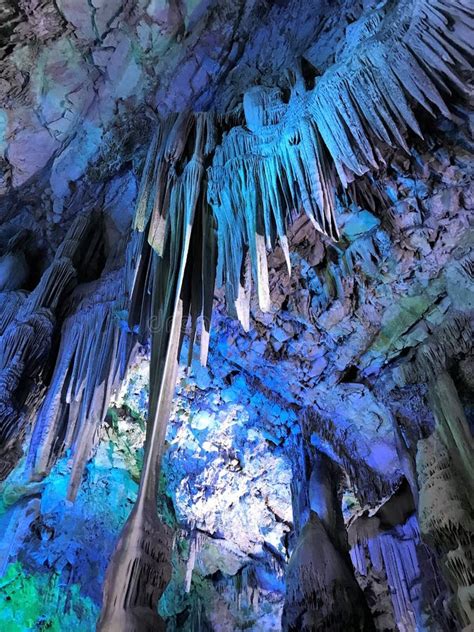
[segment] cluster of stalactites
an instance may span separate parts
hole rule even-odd
[[[450,95],[449,83],[464,93],[465,87],[457,73],[459,68],[470,68],[465,54],[470,52],[470,38],[471,12],[467,2],[451,2],[447,0],[402,0],[396,3],[386,3],[348,29],[345,46],[337,63],[325,73],[309,97],[307,106],[317,121],[319,131],[334,161],[339,176],[343,184],[384,163],[380,150],[387,146],[399,146],[407,149],[405,135],[407,128],[422,136],[412,105],[417,103],[434,115],[433,105],[446,117],[452,117],[442,95]]]
[[[314,89],[305,90],[302,76],[298,76],[287,103],[278,88],[253,87],[243,96],[245,126],[235,126],[224,133],[220,143],[215,117],[210,114],[181,114],[171,116],[161,124],[151,144],[138,203],[136,229],[148,230],[149,242],[161,256],[171,227],[169,219],[179,206],[192,199],[201,181],[217,223],[218,239],[217,283],[225,285],[228,306],[247,329],[249,322],[249,305],[253,279],[256,286],[260,308],[267,312],[271,307],[266,253],[279,243],[291,271],[286,232],[293,213],[305,212],[316,229],[336,240],[338,236],[335,208],[336,175],[344,187],[355,178],[383,165],[387,146],[407,148],[405,137],[408,129],[421,136],[421,131],[414,114],[414,106],[419,105],[432,114],[434,106],[445,116],[451,116],[445,101],[451,87],[464,92],[461,70],[468,67],[470,13],[467,3],[442,0],[402,0],[397,3],[386,3],[348,28],[345,46],[336,63],[318,79]],[[194,144],[193,136],[202,132],[202,141]]]
[[[248,127],[234,127],[224,138],[222,143],[216,150],[210,173],[209,199],[217,221],[219,258],[217,276],[218,284],[225,284],[228,302],[236,311],[243,324],[247,325],[252,275],[255,280],[260,307],[264,312],[271,308],[268,275],[267,252],[274,247],[277,239],[284,253],[289,273],[291,269],[286,233],[292,210],[304,210],[317,230],[337,239],[334,192],[335,184],[333,170],[313,118],[306,115],[285,126],[278,122],[257,127],[257,123],[267,122],[263,112],[270,99],[277,99],[275,91],[269,92],[262,88],[255,88],[246,95],[244,109]]]
[[[146,286],[150,293],[154,281],[161,287],[161,304],[166,304],[168,291],[166,285],[175,270],[174,281],[181,273],[184,295],[184,314],[191,315],[192,342],[196,336],[197,322],[201,316],[201,361],[204,365],[207,360],[210,324],[214,291],[216,237],[213,217],[207,199],[207,169],[216,144],[216,125],[212,113],[186,113],[171,116],[159,123],[148,152],[138,197],[134,226],[136,230],[147,233],[147,242],[160,260],[155,270],[159,278],[154,279],[153,258],[150,252],[140,262],[138,275],[146,278]],[[154,313],[152,317],[161,319],[161,315]],[[184,262],[179,261],[181,256],[185,257]]]

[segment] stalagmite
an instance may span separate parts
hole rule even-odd
[[[326,455],[318,453],[311,459],[311,472],[309,481],[299,480],[294,487],[307,487],[306,492],[296,502],[296,506],[307,498],[309,517],[298,533],[296,544],[291,556],[286,575],[286,597],[282,623],[284,632],[311,632],[327,630],[341,631],[358,630],[368,631],[374,629],[373,624],[364,596],[355,579],[348,552],[347,536],[344,525],[341,508],[337,495],[337,470]]]

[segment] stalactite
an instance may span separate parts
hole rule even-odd
[[[395,416],[389,413],[391,419],[397,453],[404,475],[409,484],[415,505],[417,507],[419,492],[417,482],[415,459],[410,452],[402,432],[396,419]]]
[[[212,252],[202,250],[202,226],[207,225],[205,201],[203,197],[205,151],[209,144],[210,131],[207,116],[187,114],[176,118],[169,136],[163,139],[165,146],[163,151],[152,143],[150,152],[155,163],[154,172],[160,174],[160,182],[166,173],[164,196],[167,200],[165,207],[159,200],[151,215],[150,227],[160,225],[160,230],[150,230],[147,237],[154,251],[146,251],[149,258],[143,256],[139,264],[145,269],[149,269],[151,256],[153,268],[153,290],[151,310],[155,320],[150,328],[152,336],[152,354],[150,368],[150,395],[145,454],[137,502],[125,526],[107,570],[99,629],[105,632],[163,630],[163,624],[157,613],[157,602],[170,578],[169,552],[171,544],[169,530],[159,520],[156,507],[159,475],[169,414],[176,381],[180,349],[187,317],[191,316],[193,332],[196,320],[209,306],[209,296],[213,296],[213,285],[209,288],[201,285]],[[151,165],[145,167],[142,195],[147,196],[146,179],[150,177]],[[195,134],[191,156],[185,154],[191,132]],[[151,204],[151,199],[144,203],[141,197],[138,203],[139,210]]]
[[[408,100],[412,99],[430,112],[434,104],[449,119],[450,113],[438,89],[449,95],[449,91],[441,79],[443,75],[462,90],[463,85],[452,69],[454,62],[468,68],[468,63],[459,51],[470,53],[465,31],[469,22],[468,8],[443,1],[434,3],[421,0],[414,2],[403,1],[393,5],[385,4],[363,20],[355,24],[348,34],[349,45],[343,50],[337,64],[324,74],[314,91],[314,96],[310,105],[317,121],[321,120],[321,134],[333,158],[342,181],[353,180],[351,173],[360,175],[378,164],[380,160],[378,150],[382,143],[390,145],[394,143],[406,147],[403,137],[406,127],[422,135]],[[452,31],[447,30],[448,16],[455,26]]]
[[[433,105],[445,116],[452,117],[442,95],[450,95],[449,84],[464,92],[459,73],[470,68],[466,56],[471,52],[467,35],[470,19],[468,7],[461,3],[402,0],[395,4],[386,3],[349,29],[346,45],[337,62],[320,77],[312,90],[304,91],[302,76],[298,77],[287,105],[276,88],[254,87],[245,94],[243,102],[246,126],[234,126],[224,137],[221,145],[217,147],[211,168],[208,196],[217,220],[219,249],[218,284],[225,283],[228,304],[240,317],[242,298],[248,294],[242,283],[244,261],[249,253],[261,310],[270,310],[266,250],[271,249],[278,237],[290,270],[286,227],[293,209],[305,211],[316,229],[335,239],[338,235],[334,200],[335,170],[343,187],[359,176],[384,164],[382,155],[387,146],[407,147],[405,140],[407,128],[422,136],[413,108],[418,104],[433,115]],[[369,252],[361,255],[371,265]]]
[[[317,230],[336,237],[337,231],[334,219],[334,181],[317,130],[311,120],[299,120],[298,126],[284,127],[276,123],[277,114],[273,113],[271,126],[262,110],[270,100],[274,103],[273,110],[278,111],[279,100],[275,91],[268,92],[256,88],[243,99],[249,129],[236,127],[231,130],[216,151],[210,172],[209,197],[219,228],[219,250],[218,283],[225,283],[230,308],[246,290],[241,281],[243,256],[248,250],[261,308],[267,312],[270,307],[266,250],[273,246],[277,237],[284,252],[289,272],[291,269],[286,231],[290,210],[302,206]],[[257,120],[268,124],[258,129],[251,129]]]
[[[192,576],[199,547],[197,542],[198,536],[195,530],[194,531],[190,538],[189,550],[189,554],[186,567],[185,584],[185,589],[188,594],[191,588]]]

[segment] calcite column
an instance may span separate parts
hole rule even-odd
[[[288,632],[345,631],[374,630],[370,613],[363,594],[355,578],[348,551],[347,538],[343,520],[342,511],[337,492],[338,472],[330,459],[319,452],[311,460],[310,467],[302,468],[310,473],[309,477],[304,477],[294,487],[294,492],[301,486],[306,487],[307,513],[302,506],[301,499],[304,495],[300,489],[298,505],[308,517],[298,534],[298,538],[289,563],[286,580],[287,588],[283,619],[283,631]]]
[[[436,430],[431,436],[418,442],[417,459],[417,467],[420,490],[419,503],[419,522],[422,533],[427,541],[440,555],[444,573],[456,596],[457,607],[461,620],[468,630],[474,625],[474,569],[473,564],[474,550],[473,545],[474,525],[472,507],[472,498],[467,492],[467,488],[456,474],[450,451],[442,440],[440,431]]]
[[[446,371],[442,371],[429,383],[429,399],[432,411],[436,421],[436,427],[440,437],[447,448],[452,459],[454,467],[465,484],[473,491],[474,471],[474,443],[454,381]]]

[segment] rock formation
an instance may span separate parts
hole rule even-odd
[[[2,629],[97,629],[107,632],[177,631],[468,630],[474,625],[473,590],[472,340],[473,290],[470,77],[473,13],[466,0],[325,1],[212,1],[7,0],[0,11],[0,596]]]
[[[283,617],[283,630],[290,632],[298,630],[374,630],[371,616],[362,591],[356,580],[350,559],[347,538],[338,491],[338,472],[327,456],[316,451],[311,455],[306,455],[307,463],[296,472],[294,487],[298,502],[293,513],[308,517],[296,533],[297,539],[288,566],[286,581],[287,592]],[[305,469],[309,474],[309,480],[304,480]]]

